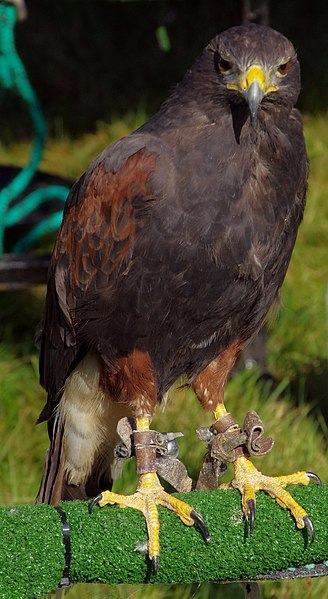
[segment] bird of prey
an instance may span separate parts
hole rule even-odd
[[[230,28],[211,40],[179,85],[151,119],[138,130],[109,146],[98,156],[70,192],[51,262],[41,336],[40,378],[49,398],[39,420],[48,420],[50,440],[38,500],[55,504],[61,499],[95,497],[93,505],[115,504],[133,507],[144,512],[148,530],[148,552],[156,572],[159,564],[159,527],[157,503],[175,511],[186,525],[198,524],[207,538],[208,532],[202,517],[192,507],[165,492],[158,478],[153,433],[150,426],[155,407],[180,376],[184,374],[205,410],[213,413],[213,439],[223,435],[228,441],[241,431],[224,404],[224,387],[238,354],[259,330],[283,283],[303,213],[307,186],[308,164],[301,119],[294,106],[300,90],[300,66],[293,46],[283,35],[268,27],[250,24]],[[231,452],[234,471],[233,487],[241,491],[243,512],[253,528],[256,490],[262,489],[291,511],[299,528],[307,527],[311,537],[314,530],[309,516],[284,488],[288,483],[308,484],[315,474],[303,472],[275,478],[264,476],[253,466],[245,440]],[[116,462],[112,451],[118,440],[116,429],[121,417],[132,418],[137,471],[140,475],[137,491],[128,497],[111,491]]]

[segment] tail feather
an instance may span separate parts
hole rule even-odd
[[[63,437],[64,431],[63,426],[59,419],[58,415],[55,416],[51,441],[45,456],[43,476],[41,482],[39,491],[36,500],[37,503],[47,503],[57,505],[62,498],[62,495],[64,483],[63,465],[64,461],[62,458],[63,448]]]

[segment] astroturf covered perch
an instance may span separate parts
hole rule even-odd
[[[262,493],[257,495],[257,517],[253,536],[249,537],[248,528],[240,508],[240,495],[238,491],[193,492],[179,495],[202,513],[210,529],[211,541],[208,545],[196,528],[184,526],[174,513],[159,507],[161,525],[161,568],[156,576],[151,575],[150,562],[145,547],[147,537],[144,517],[137,511],[113,506],[95,510],[90,516],[87,502],[64,502],[60,504],[70,526],[70,582],[99,582],[112,584],[129,583],[182,583],[249,579],[287,569],[292,577],[297,567],[306,566],[305,571],[310,576],[317,573],[316,564],[321,564],[320,572],[328,571],[328,485],[318,486],[312,485],[308,487],[292,487],[294,498],[304,505],[311,517],[315,527],[315,541],[310,545],[307,531],[297,529],[288,511],[279,508],[274,500]],[[37,597],[56,588],[61,581],[65,567],[65,553],[61,518],[53,507],[46,505],[1,508],[0,513],[0,598],[20,599]]]

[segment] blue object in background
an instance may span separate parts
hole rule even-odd
[[[19,224],[25,217],[50,200],[62,201],[63,207],[69,191],[69,187],[65,185],[49,185],[34,190],[30,193],[24,194],[36,173],[42,154],[46,137],[46,124],[37,98],[29,81],[25,68],[16,51],[14,37],[14,29],[17,15],[15,5],[0,1],[0,84],[4,90],[9,90],[18,94],[27,105],[35,133],[31,155],[28,164],[20,170],[14,169],[15,175],[0,191],[0,255],[4,252],[5,246],[4,241],[6,228]],[[56,210],[33,225],[20,239],[16,240],[10,251],[20,253],[27,250],[48,232],[59,229],[62,218],[62,209]]]

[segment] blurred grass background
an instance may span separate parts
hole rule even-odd
[[[327,482],[327,424],[328,412],[326,394],[328,377],[327,364],[328,335],[325,296],[328,279],[327,245],[328,237],[328,204],[326,199],[328,186],[328,116],[321,115],[305,117],[305,132],[311,163],[311,171],[307,207],[282,295],[283,301],[279,314],[270,319],[269,347],[269,368],[279,382],[275,391],[257,384],[257,372],[240,370],[228,384],[225,404],[241,424],[247,410],[256,409],[263,419],[267,434],[275,436],[275,447],[271,454],[255,462],[266,474],[277,475],[303,469],[314,470]],[[43,458],[47,445],[46,426],[34,425],[46,397],[38,382],[38,358],[33,339],[36,326],[41,314],[45,290],[42,286],[20,291],[1,291],[0,298],[0,505],[29,503],[34,501],[41,475]],[[79,176],[94,157],[108,144],[141,124],[148,116],[141,106],[137,112],[130,112],[123,118],[115,118],[109,124],[99,122],[94,133],[87,133],[73,139],[63,134],[48,140],[41,169],[74,179]],[[141,587],[126,585],[115,587],[78,584],[67,593],[69,599],[135,598],[162,599],[173,597],[179,599],[210,599],[216,597],[243,597],[243,590],[236,584],[223,586],[214,584]],[[160,430],[181,430],[185,435],[180,441],[181,455],[192,475],[196,476],[205,450],[196,435],[195,429],[209,422],[191,391],[179,390],[164,412],[158,412],[153,426]],[[261,596],[266,598],[301,599],[308,597],[328,599],[327,581],[322,578],[290,581],[261,583]],[[0,143],[0,164],[25,165],[30,149],[30,143],[9,143]],[[126,467],[122,479],[116,483],[116,489],[132,492],[136,483],[132,460]],[[226,481],[231,474],[230,470],[225,476]]]

